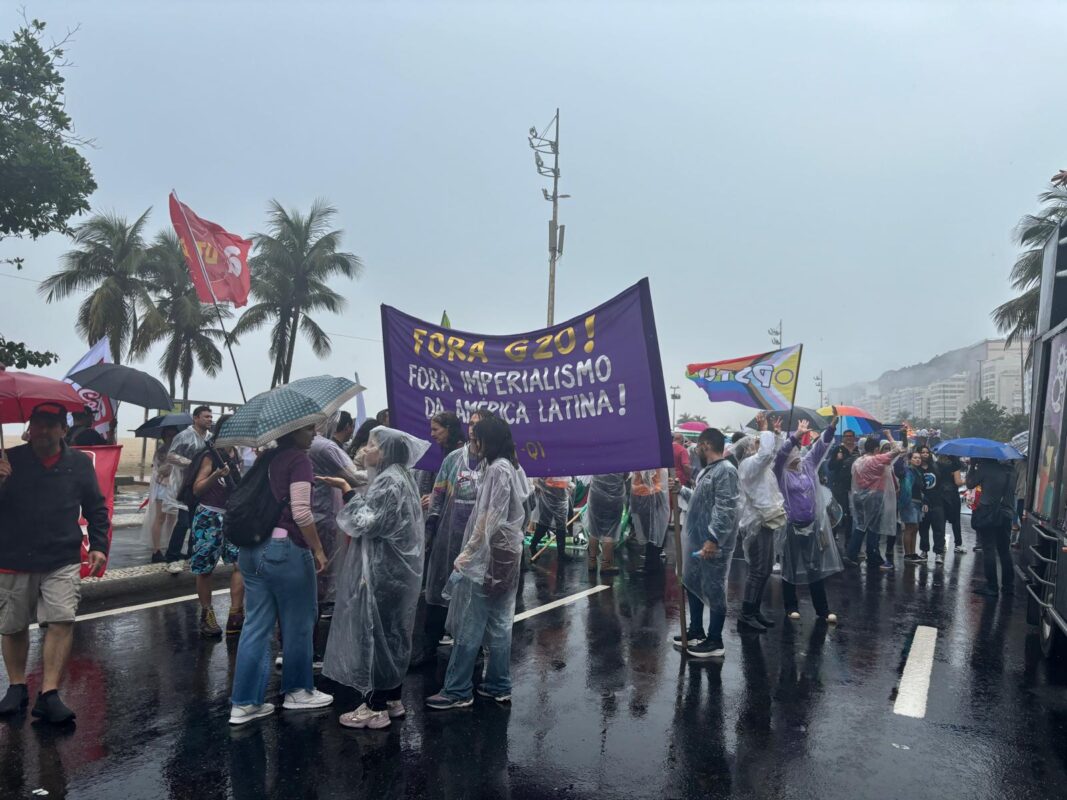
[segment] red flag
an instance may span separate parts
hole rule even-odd
[[[108,540],[110,545],[112,534],[111,520],[114,513],[114,483],[122,449],[122,445],[108,445],[92,447],[77,447],[73,448],[87,454],[93,462],[95,469],[100,490],[104,497],[108,511],[109,524],[108,531]],[[88,545],[87,520],[81,519],[83,538],[81,550],[81,576],[84,580],[88,575]],[[104,575],[102,569],[100,576]]]
[[[248,256],[252,242],[230,233],[215,223],[202,219],[178,199],[172,191],[169,200],[171,220],[180,241],[197,295],[201,302],[226,301],[237,307],[246,305],[250,286],[248,264]]]

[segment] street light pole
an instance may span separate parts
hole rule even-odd
[[[822,408],[827,404],[824,400],[824,390],[823,373],[821,369],[818,374],[814,376],[814,381],[818,389],[819,395],[819,407]]]
[[[782,320],[780,320],[777,328],[772,328],[768,329],[768,334],[770,337],[772,345],[779,347],[782,347],[783,337],[782,333],[783,327]]]
[[[549,223],[549,277],[547,311],[547,325],[554,325],[556,267],[558,259],[562,256],[565,230],[558,222],[558,201],[571,196],[559,194],[559,109],[557,108],[555,116],[542,133],[538,133],[534,126],[529,129],[528,141],[535,154],[535,163],[540,175],[552,178],[552,190],[551,195],[543,187],[542,192],[544,199],[552,203],[552,217]],[[553,155],[553,163],[551,167],[546,166],[541,156],[549,154]],[[553,134],[549,139],[550,128]]]
[[[673,385],[670,387],[671,393],[670,397],[672,401],[672,423],[674,427],[677,427],[676,403],[680,396],[679,392],[680,386],[675,386]]]

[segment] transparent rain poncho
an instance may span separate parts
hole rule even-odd
[[[585,515],[585,528],[589,539],[612,539],[616,541],[621,539],[623,511],[626,505],[627,473],[610,473],[591,476]]]
[[[902,454],[900,450],[862,456],[853,464],[851,502],[852,516],[855,529],[876,533],[882,537],[896,536],[897,495],[892,466],[892,462]]]
[[[663,547],[670,516],[670,507],[668,473],[666,469],[635,471],[632,476],[630,503],[630,518],[637,541],[641,545],[651,542],[655,547]]]
[[[728,460],[722,459],[704,468],[699,475],[694,489],[682,491],[687,498],[688,512],[680,557],[684,562],[683,579],[685,587],[700,599],[712,614],[726,614],[726,586],[737,538],[738,526],[737,508],[739,492],[737,470]],[[718,539],[718,548],[714,556],[708,559],[692,555],[702,549],[710,531]]]
[[[344,548],[344,542],[338,539],[337,516],[344,504],[340,490],[316,480],[312,485],[311,504],[318,534],[329,562],[327,569],[318,576],[319,602],[334,602],[337,575],[341,561],[340,553]],[[317,435],[310,446],[308,453],[316,476],[341,477],[353,488],[365,487],[367,483],[367,472],[357,469],[343,448],[328,436],[329,428],[335,427],[333,421],[327,428],[327,435]]]
[[[170,479],[172,465],[167,462],[168,446],[161,440],[158,444],[152,459],[151,473],[141,533],[142,541],[150,547],[163,549],[167,548],[170,537],[177,520],[177,503],[175,494],[176,490],[172,485]]]
[[[454,563],[455,572],[464,579],[449,583],[445,590],[450,595],[449,610],[445,627],[455,635],[462,629],[461,622],[469,612],[471,604],[484,597],[488,603],[500,603],[503,609],[510,608],[512,613],[505,615],[509,629],[511,624],[522,559],[524,530],[526,515],[525,479],[508,459],[501,457],[483,468],[479,481],[475,506],[467,525],[462,548]],[[500,635],[501,630],[489,634]]]
[[[571,477],[550,477],[535,480],[534,484],[537,503],[536,510],[536,516],[537,524],[542,525],[552,530],[564,529],[567,525],[570,500],[571,484]]]
[[[758,437],[746,437],[734,445],[734,453],[739,459],[738,473],[740,496],[739,527],[746,531],[767,527],[776,530],[785,524],[784,500],[772,467],[781,441],[771,431],[762,431]]]
[[[379,426],[371,432],[368,451],[378,449],[380,457],[365,495],[355,495],[338,515],[338,525],[350,538],[337,581],[335,609],[324,660],[323,674],[365,694],[373,690],[391,689],[401,684],[410,660],[411,640],[423,569],[424,530],[423,515],[411,468],[425,453],[430,444],[397,430]]]
[[[789,516],[788,523],[776,533],[776,552],[780,561],[782,579],[794,585],[808,585],[841,571],[843,564],[833,534],[833,528],[828,512],[828,506],[833,500],[831,491],[818,481],[818,468],[828,452],[833,433],[830,429],[819,437],[807,453],[801,455],[790,438],[783,444],[776,459],[775,469]]]
[[[438,471],[427,516],[428,529],[433,529],[432,541],[428,542],[429,552],[426,569],[425,596],[427,604],[448,607],[449,601],[440,595],[454,569],[454,562],[462,547],[465,531],[475,506],[479,473],[478,460],[470,452],[468,445],[464,445],[446,456]]]

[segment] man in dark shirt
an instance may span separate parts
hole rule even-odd
[[[834,529],[834,534],[842,545],[846,544],[850,537],[853,525],[849,495],[851,490],[851,472],[853,464],[859,456],[855,433],[847,429],[842,436],[842,442],[830,451],[827,461],[827,468],[831,492],[842,511],[841,520]]]
[[[961,497],[959,491],[964,482],[961,472],[962,465],[958,457],[939,455],[937,459],[938,483],[942,493],[943,510],[946,529],[951,526],[953,533],[955,549],[954,553],[963,554],[967,550],[963,547],[961,523]]]
[[[80,556],[82,532],[79,520],[83,515],[88,523],[90,576],[99,573],[105,564],[108,550],[108,513],[90,457],[66,445],[66,410],[57,403],[40,403],[32,411],[28,428],[29,444],[9,450],[0,462],[0,633],[3,657],[10,685],[0,704],[0,715],[18,713],[28,705],[26,678],[30,624],[35,620],[48,629],[43,644],[43,680],[32,715],[53,723],[69,722],[76,716],[60,699],[57,691],[70,655],[74,621],[80,595]]]
[[[64,437],[68,444],[82,447],[107,445],[106,439],[93,428],[94,417],[91,408],[86,406],[83,412],[77,412],[72,415],[74,424]]]

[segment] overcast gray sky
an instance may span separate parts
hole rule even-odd
[[[362,280],[337,286],[350,302],[344,315],[317,318],[334,336],[334,356],[320,363],[301,342],[293,376],[360,371],[372,411],[385,403],[380,344],[379,303],[385,302],[432,321],[446,308],[456,328],[500,334],[539,327],[545,318],[547,204],[525,136],[562,108],[562,211],[568,234],[557,285],[557,320],[579,314],[647,275],[651,280],[666,382],[683,386],[679,409],[735,425],[752,412],[711,403],[684,376],[686,363],[746,355],[770,348],[766,330],[783,318],[786,344],[805,343],[799,402],[815,405],[814,373],[823,370],[827,387],[865,379],[995,334],[988,311],[1009,295],[1006,277],[1015,253],[1009,233],[1056,170],[1067,166],[1067,104],[1062,103],[1067,6],[1046,4],[908,3],[470,3],[29,2],[26,13],[46,20],[53,35],[80,24],[70,52],[66,102],[80,133],[98,142],[87,154],[99,185],[92,206],[134,217],[152,205],[151,233],[167,225],[166,196],[172,186],[197,213],[241,234],[262,230],[269,198],[303,210],[320,195],[336,205],[346,244],[367,266]],[[47,308],[29,281],[0,277],[4,334],[62,354],[61,375],[87,348],[73,333],[74,300]],[[57,237],[0,243],[0,256],[23,255],[21,277],[41,279],[54,270],[69,241]],[[265,334],[246,338],[236,352],[249,393],[268,387],[271,372]],[[220,379],[193,378],[194,397],[239,398],[229,365]],[[0,18],[4,38],[21,20],[10,5]]]

